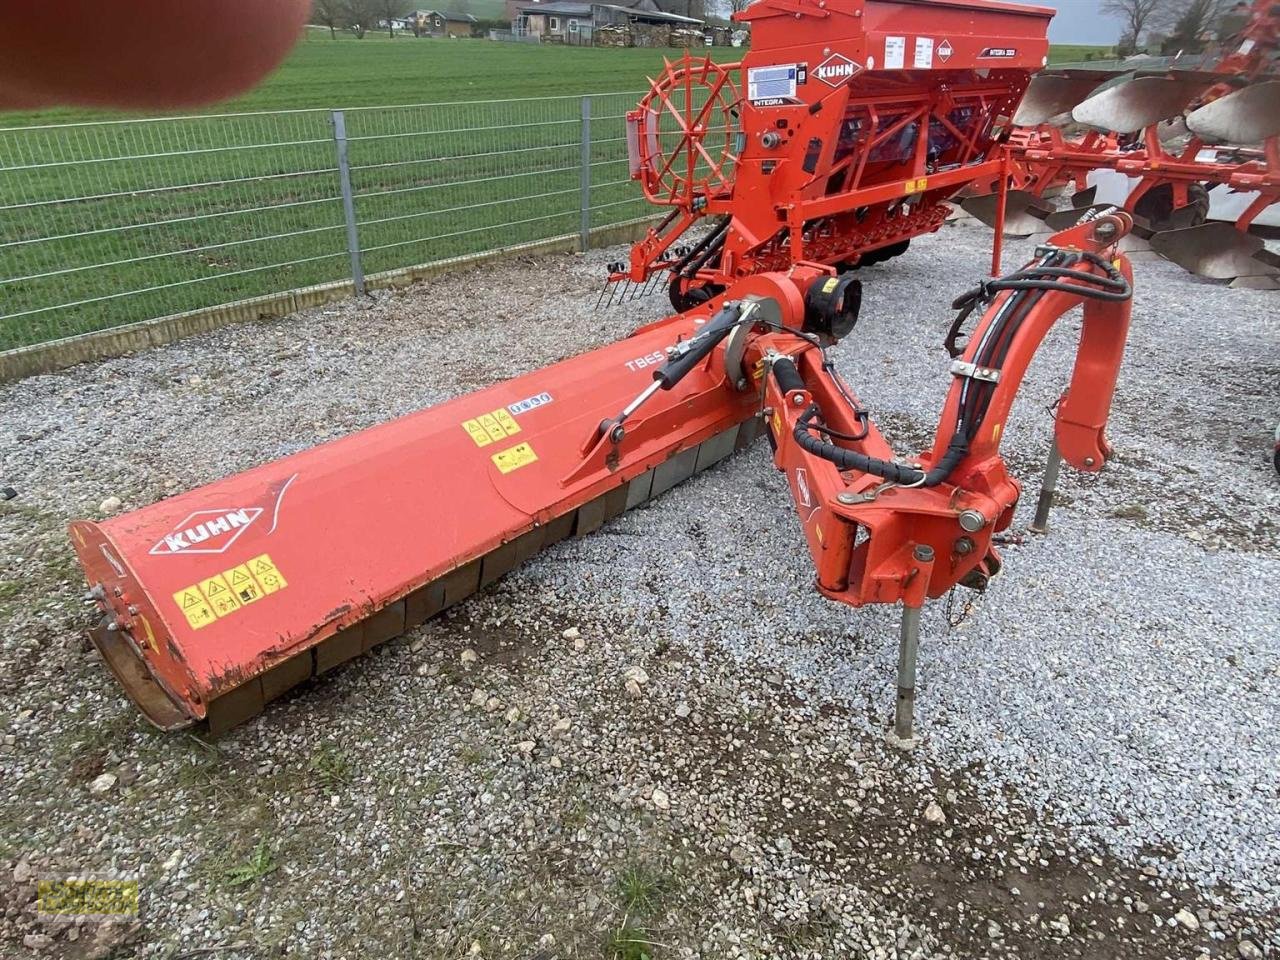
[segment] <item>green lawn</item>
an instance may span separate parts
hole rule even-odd
[[[370,33],[362,40],[342,31],[334,41],[327,30],[311,28],[283,65],[251,94],[200,112],[222,113],[246,111],[364,106],[501,99],[643,90],[648,86],[646,79],[662,69],[663,58],[678,58],[682,50],[650,48],[588,48],[491,42],[486,40],[419,38]],[[63,109],[0,115],[0,126],[69,122],[103,119],[102,111]],[[722,61],[738,59],[745,51],[732,48],[709,48],[696,51]]]
[[[1074,63],[1089,60],[1106,60],[1115,57],[1115,47],[1063,44],[1056,44],[1051,46],[1050,53],[1050,63]]]
[[[244,97],[200,112],[225,112],[421,103],[640,90],[647,88],[645,78],[661,70],[663,57],[677,57],[683,52],[669,49],[570,48],[553,45],[500,44],[477,40],[448,40],[369,34],[361,41],[342,31],[332,40],[327,30],[311,28],[284,64],[257,89]],[[0,127],[102,119],[102,111],[65,109],[0,115]],[[1078,45],[1053,45],[1050,62],[1071,62],[1109,57],[1113,48]],[[732,48],[708,48],[713,58],[723,61],[738,59],[745,51]]]
[[[627,177],[624,114],[673,50],[563,47],[371,35],[362,40],[312,29],[284,65],[252,94],[209,111],[223,116],[137,122],[79,109],[4,115],[0,125],[0,349],[349,277],[349,266],[329,109],[345,107],[359,235],[366,274],[438,260],[579,230],[581,94],[593,93],[591,195],[593,226],[619,222],[652,212]],[[49,130],[13,130],[24,125],[83,123]],[[737,59],[742,50],[715,48],[716,59]]]

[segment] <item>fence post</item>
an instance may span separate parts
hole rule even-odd
[[[362,296],[365,292],[365,285],[350,176],[347,138],[344,111],[335,109],[331,114],[335,140],[348,250],[350,257],[352,278],[356,294]]]
[[[591,96],[583,96],[581,103],[581,162],[580,185],[580,247],[583,252],[589,250],[591,218]]]

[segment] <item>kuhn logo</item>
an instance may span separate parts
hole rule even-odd
[[[862,68],[850,59],[840,54],[831,54],[812,71],[816,77],[832,86],[837,86],[860,73]]]
[[[258,507],[247,508],[204,510],[192,513],[159,541],[149,551],[151,555],[185,554],[216,554],[225,552],[264,511]]]
[[[804,468],[797,468],[795,476],[798,493],[800,500],[805,507],[812,507],[812,497],[808,481],[807,474]]]

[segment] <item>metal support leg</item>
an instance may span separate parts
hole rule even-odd
[[[1035,517],[1028,529],[1032,532],[1039,534],[1045,534],[1048,530],[1048,519],[1059,477],[1062,460],[1055,438],[1050,447],[1040,494],[1037,505]]]
[[[921,607],[905,607],[902,615],[897,681],[898,687],[895,714],[894,734],[898,741],[905,744],[910,743],[914,736],[914,706],[921,611]]]

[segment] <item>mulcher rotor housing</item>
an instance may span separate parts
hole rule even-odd
[[[708,115],[732,102],[747,134],[712,152],[697,112],[682,117],[688,155],[661,149],[657,128],[637,121],[644,186],[673,207],[673,219],[719,216],[721,242],[691,276],[703,296],[619,342],[112,519],[73,522],[70,535],[101,617],[90,636],[123,686],[153,722],[168,730],[204,721],[216,733],[259,713],[268,702],[450,608],[564,537],[583,536],[766,435],[791,490],[820,593],[848,605],[899,603],[904,609],[895,732],[910,739],[920,607],[959,585],[981,589],[1002,566],[994,538],[1011,523],[1022,487],[1007,471],[998,449],[1021,378],[1045,334],[1062,314],[1084,305],[1082,334],[1068,389],[1055,409],[1055,457],[1086,471],[1100,470],[1111,452],[1104,431],[1129,325],[1132,274],[1119,246],[1133,225],[1124,211],[1095,211],[1053,237],[1021,271],[981,282],[960,298],[940,374],[951,380],[933,444],[901,459],[833,364],[829,347],[856,334],[861,285],[845,268],[849,259],[936,227],[945,195],[1005,168],[992,136],[1017,106],[1031,72],[1044,60],[1049,10],[972,0],[761,0],[749,10],[758,43],[741,70],[755,103],[720,97],[734,78],[690,59],[671,74],[693,91],[692,69],[711,79]],[[655,230],[649,253],[668,242]]]

